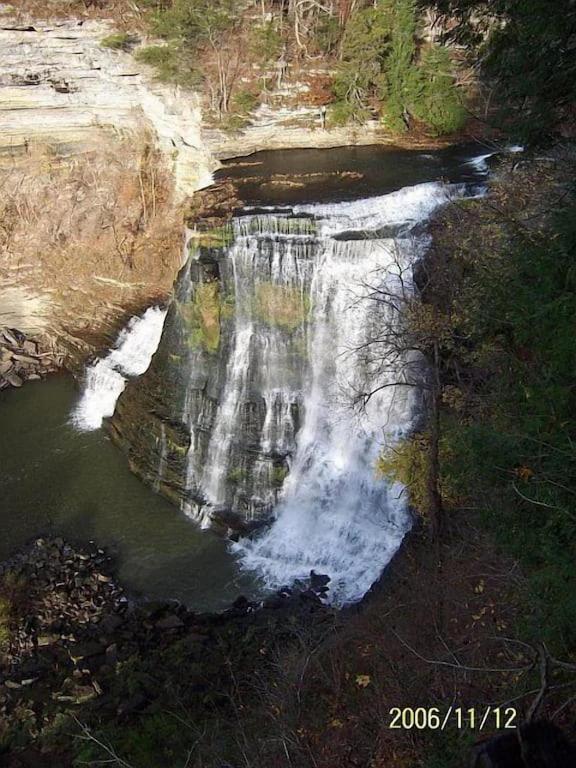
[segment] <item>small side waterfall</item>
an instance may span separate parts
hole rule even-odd
[[[72,422],[79,430],[90,431],[100,428],[104,419],[113,415],[117,400],[124,389],[129,378],[141,375],[148,369],[153,355],[159,344],[166,314],[166,310],[156,307],[151,307],[140,317],[133,317],[119,335],[114,348],[103,358],[96,361],[86,369],[84,386],[81,398],[72,415]]]

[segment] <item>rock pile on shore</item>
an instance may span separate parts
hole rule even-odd
[[[40,342],[28,337],[17,329],[9,328],[0,328],[0,391],[10,387],[21,387],[25,381],[41,379],[49,373],[57,370],[62,363],[53,352],[43,350]]]
[[[53,734],[57,724],[64,727],[62,738],[77,725],[75,718],[133,721],[163,705],[175,684],[185,686],[187,707],[203,711],[205,697],[210,690],[231,687],[242,666],[255,658],[259,664],[271,643],[280,641],[284,632],[293,633],[296,626],[310,627],[311,622],[326,620],[332,611],[323,604],[328,578],[313,573],[310,579],[257,604],[240,596],[229,610],[219,614],[197,614],[177,602],[131,600],[112,575],[112,560],[95,544],[75,548],[61,539],[38,539],[0,567],[0,764],[4,753],[9,756],[8,766],[30,765],[23,760],[22,743],[44,762],[32,764],[52,765],[41,744],[46,734]],[[59,756],[58,767],[70,764]]]

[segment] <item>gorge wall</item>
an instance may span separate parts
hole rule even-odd
[[[100,41],[113,30],[108,22],[71,20],[17,23],[12,15],[0,15],[0,214],[0,326],[15,328],[40,340],[56,342],[72,362],[107,344],[128,315],[168,296],[182,259],[183,203],[194,191],[210,183],[215,163],[201,141],[201,114],[197,98],[157,84],[126,54],[105,49]]]
[[[344,145],[379,141],[377,124],[370,124],[360,132],[350,129],[322,130],[317,110],[286,107],[286,95],[279,91],[275,105],[262,107],[242,132],[230,132],[202,125],[201,96],[155,82],[153,72],[124,50],[110,50],[100,43],[115,30],[114,23],[92,18],[39,19],[13,13],[8,6],[0,6],[0,184],[3,192],[0,204],[0,327],[15,328],[35,339],[45,350],[56,344],[71,366],[108,343],[128,316],[168,296],[181,263],[183,207],[193,192],[209,184],[219,160],[267,148]],[[304,85],[294,83],[292,97]]]

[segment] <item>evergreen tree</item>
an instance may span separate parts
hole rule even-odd
[[[466,116],[452,74],[452,63],[449,51],[445,48],[438,46],[432,46],[423,53],[419,66],[408,79],[407,88],[407,96],[411,113],[427,125],[437,135],[455,132],[463,126]]]
[[[380,2],[376,7],[358,11],[349,21],[342,44],[342,60],[335,77],[333,89],[343,118],[351,117],[361,121],[369,115],[368,105],[370,100],[375,94],[382,75],[383,67],[389,49],[390,39],[390,18],[384,7],[384,3]]]
[[[434,6],[451,21],[449,37],[466,46],[479,58],[485,80],[499,97],[501,109],[497,119],[500,126],[508,126],[515,134],[528,141],[540,141],[557,132],[563,122],[573,122],[573,113],[576,100],[576,6],[572,0],[495,0],[487,4],[484,0],[421,0],[423,5]]]
[[[385,103],[383,114],[383,119],[386,125],[396,131],[404,131],[408,126],[408,110],[410,93],[413,89],[414,71],[414,60],[416,49],[415,37],[416,29],[416,9],[414,0],[385,0],[381,5],[387,8],[392,20],[391,40],[390,51],[386,61],[385,72],[380,84],[380,96]]]

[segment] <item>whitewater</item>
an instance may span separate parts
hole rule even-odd
[[[377,476],[377,458],[413,429],[421,413],[422,393],[418,387],[406,386],[406,369],[416,361],[403,356],[383,371],[372,361],[380,357],[376,348],[379,328],[392,327],[402,319],[387,303],[375,300],[376,291],[399,296],[399,304],[415,293],[413,266],[425,251],[429,241],[419,226],[439,207],[454,199],[479,194],[478,187],[433,182],[412,186],[384,196],[350,202],[293,207],[293,214],[312,216],[319,234],[309,290],[311,310],[307,328],[307,358],[309,366],[301,394],[304,416],[290,460],[290,468],[271,526],[260,536],[231,545],[244,568],[257,572],[268,588],[276,588],[309,576],[311,570],[331,576],[330,599],[338,605],[359,600],[379,577],[411,526],[406,489]],[[362,408],[352,406],[359,394],[379,389]],[[252,246],[237,241],[236,248]]]
[[[104,419],[113,415],[117,401],[124,390],[128,379],[143,374],[148,368],[160,341],[167,310],[157,307],[151,307],[140,316],[133,317],[119,335],[113,348],[106,356],[93,362],[86,370],[81,397],[71,416],[72,423],[78,430],[89,431],[100,429]]]
[[[222,384],[203,454],[194,435],[206,433],[206,412],[195,407],[202,352],[191,352],[184,371],[183,412],[175,415],[191,434],[184,485],[188,490],[180,508],[202,526],[209,527],[213,510],[235,509],[241,500],[248,521],[268,513],[274,519],[260,534],[229,545],[241,568],[256,574],[267,590],[307,578],[312,570],[330,576],[330,600],[339,606],[359,600],[370,589],[399,547],[412,522],[405,488],[378,476],[376,466],[379,456],[414,429],[422,415],[422,390],[407,379],[407,370],[425,364],[415,355],[400,355],[384,371],[377,361],[386,356],[386,349],[378,349],[379,328],[394,328],[402,319],[399,312],[377,296],[399,296],[398,306],[416,294],[412,270],[430,243],[422,225],[437,209],[452,200],[483,194],[479,185],[430,182],[407,187],[386,195],[340,203],[299,205],[239,214],[232,220],[233,242],[223,252],[227,282],[220,287],[234,297],[234,309],[222,372]],[[145,373],[162,337],[166,311],[155,306],[130,322],[118,338],[113,350],[87,368],[82,396],[71,418],[80,430],[97,430],[113,412],[128,379]],[[263,320],[256,310],[258,295],[278,289],[300,322],[288,331]],[[259,430],[254,449],[250,448],[250,481],[231,482],[245,442],[247,409],[258,403],[264,418],[250,427]],[[191,300],[190,261],[177,291],[179,302]],[[159,488],[166,461],[167,443],[162,431],[155,489]],[[281,457],[288,470],[279,489],[270,457]],[[200,494],[201,505],[189,501]],[[365,393],[376,391],[366,402]]]

